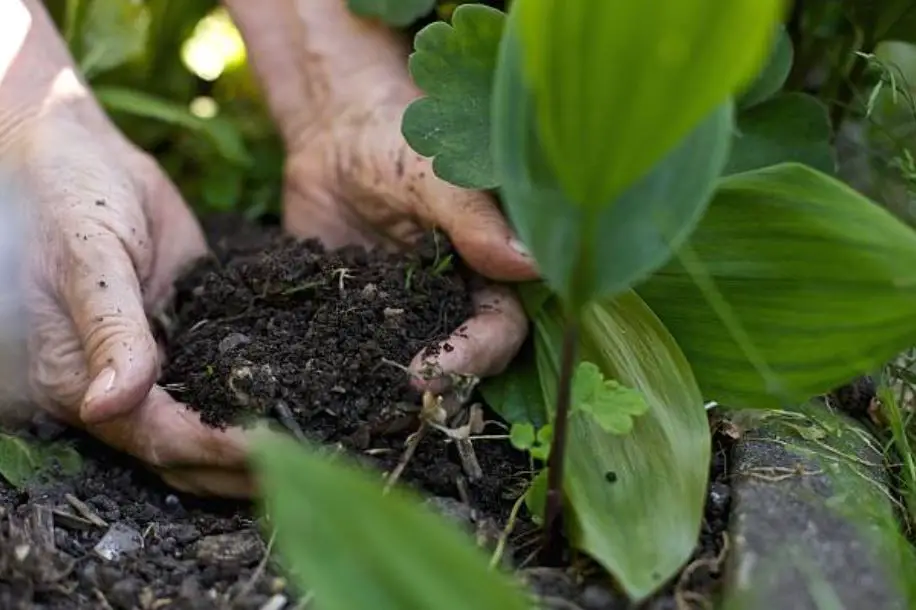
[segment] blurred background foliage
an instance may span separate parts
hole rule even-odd
[[[243,41],[217,0],[45,0],[76,60],[104,107],[130,139],[156,156],[197,212],[240,211],[251,217],[279,211],[284,151],[247,61]],[[786,89],[813,93],[830,108],[842,178],[916,227],[916,19],[916,0],[888,0],[882,4],[866,0],[796,0],[786,23],[796,52]],[[410,34],[434,19],[448,20],[455,7],[464,2],[433,0],[436,10],[408,28]],[[892,32],[880,26],[887,21],[882,11],[897,20]],[[486,4],[505,9],[505,0],[485,0]]]
[[[241,211],[251,216],[278,212],[282,175],[283,149],[247,59],[242,38],[217,0],[44,0],[78,64],[105,109],[130,139],[156,157],[184,194],[189,204],[198,212]]]

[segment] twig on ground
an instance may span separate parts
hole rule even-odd
[[[64,497],[68,504],[84,518],[96,526],[102,528],[108,527],[108,523],[103,519],[88,505],[70,493],[66,493]]]
[[[507,522],[498,539],[496,548],[490,559],[489,568],[494,569],[501,561],[508,539],[515,527],[518,515],[525,499],[525,495],[523,492],[519,497],[514,504],[510,512]]]
[[[757,467],[744,470],[736,474],[736,476],[746,476],[770,482],[779,482],[797,477],[806,476],[815,476],[823,473],[822,469],[812,470],[806,470],[801,463],[797,463],[793,468],[775,466],[767,467]]]
[[[419,444],[425,436],[429,426],[425,422],[421,422],[420,426],[417,431],[410,435],[406,442],[406,448],[397,465],[386,478],[386,483],[383,490],[383,494],[387,494],[400,478],[414,454]]]
[[[296,421],[292,412],[288,405],[284,401],[280,400],[273,404],[273,409],[279,422],[290,431],[295,438],[300,442],[306,442],[307,438],[299,425]]]
[[[272,532],[269,540],[266,546],[263,556],[253,572],[237,594],[230,606],[240,604],[246,595],[250,593],[256,585],[258,580],[263,576],[270,558],[275,540],[277,531],[275,526]]]
[[[730,543],[727,533],[722,532],[722,547],[716,557],[698,559],[686,566],[679,577],[674,593],[675,601],[679,610],[691,610],[690,601],[701,605],[704,609],[713,607],[708,599],[694,592],[686,590],[690,579],[699,568],[705,567],[709,569],[711,573],[720,573],[724,562],[730,549]]]

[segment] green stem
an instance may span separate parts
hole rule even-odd
[[[833,100],[830,114],[834,137],[838,134],[846,118],[847,112],[860,81],[864,75],[868,62],[864,58],[855,56],[851,67],[839,84],[835,99]],[[875,45],[867,41],[862,46],[862,53],[872,53]]]
[[[562,541],[563,477],[568,420],[571,403],[572,380],[574,372],[578,334],[578,321],[575,316],[569,316],[565,324],[559,374],[553,437],[548,463],[548,478],[545,505],[543,540],[541,551],[542,560],[545,565],[558,565],[562,560],[563,550]]]

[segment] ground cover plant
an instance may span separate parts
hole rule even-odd
[[[908,36],[906,2],[876,10],[851,0],[832,12],[819,3],[735,2],[727,9],[705,0],[649,3],[655,7],[540,0],[485,4],[351,0],[352,10],[416,30],[409,71],[425,95],[406,111],[401,129],[412,148],[433,160],[437,175],[459,186],[492,190],[538,262],[545,281],[518,287],[532,325],[531,340],[507,372],[491,380],[460,379],[458,393],[439,397],[415,393],[403,367],[414,352],[443,338],[468,313],[469,278],[442,235],[430,233],[423,247],[408,255],[377,255],[354,249],[333,253],[280,236],[263,222],[209,233],[215,255],[182,280],[174,311],[163,327],[171,348],[164,383],[218,426],[242,417],[276,419],[286,434],[265,436],[254,461],[264,486],[263,519],[255,524],[247,507],[196,505],[89,455],[83,481],[40,488],[62,503],[74,533],[29,572],[0,561],[0,573],[67,608],[67,588],[124,607],[161,602],[203,607],[228,601],[257,608],[289,590],[274,575],[288,574],[303,601],[323,608],[526,607],[574,602],[582,608],[626,607],[627,602],[673,603],[714,593],[709,578],[681,582],[685,564],[720,559],[725,467],[716,458],[706,407],[794,410],[812,398],[884,365],[916,342],[912,286],[916,238],[904,215],[890,213],[846,182],[836,140],[850,116],[872,117],[908,88],[879,55],[878,42]],[[178,59],[120,43],[124,62],[94,49],[105,27],[144,19],[177,42],[189,33],[211,4],[95,2],[68,3],[58,14],[100,98],[135,139],[156,151],[202,211],[236,210],[253,219],[276,204],[281,161],[267,127],[233,120],[258,103],[227,96],[221,115],[207,119],[168,98],[198,97],[196,80],[180,77],[142,82],[132,62],[161,67]],[[96,560],[76,578],[56,563],[67,552],[86,555],[124,518],[136,524],[153,555],[127,569],[129,587]],[[2,474],[20,488],[47,453],[10,436]],[[48,537],[40,504],[31,501],[5,519],[5,541]],[[889,395],[889,382],[879,388],[897,451],[912,465],[904,401]],[[582,582],[550,581],[560,573],[525,569],[572,565]],[[824,57],[843,60],[816,84],[805,80]],[[232,574],[239,582],[213,596],[206,591]],[[274,545],[282,557],[282,569],[265,565]],[[220,181],[229,162],[238,179]],[[893,148],[905,177],[907,155]],[[76,505],[66,494],[90,498],[88,506]],[[152,584],[159,572],[171,578],[164,587]],[[170,564],[173,553],[194,561]]]

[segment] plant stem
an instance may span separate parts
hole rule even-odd
[[[865,74],[868,63],[865,58],[855,56],[852,60],[852,65],[848,73],[844,74],[831,107],[830,116],[834,139],[837,137],[846,118],[847,113],[860,82]],[[874,44],[867,40],[861,47],[862,52],[868,54],[874,51]]]
[[[545,503],[545,512],[541,558],[545,565],[559,565],[562,559],[562,542],[563,476],[567,430],[571,399],[572,381],[574,372],[578,334],[578,321],[573,315],[566,320],[564,332],[559,375],[553,438],[548,461],[548,479]]]

